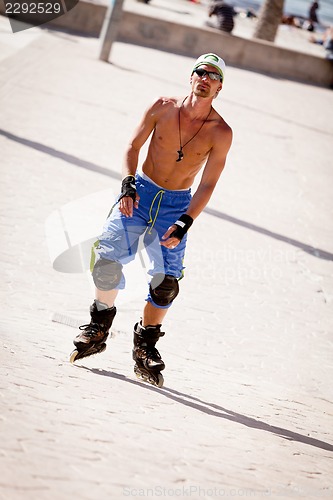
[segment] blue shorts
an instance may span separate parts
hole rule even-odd
[[[145,179],[137,173],[136,178],[136,188],[140,198],[138,209],[134,208],[132,217],[126,217],[120,212],[118,202],[114,206],[105,223],[102,234],[93,249],[93,265],[101,258],[118,262],[123,265],[133,260],[137,252],[145,248],[149,258],[149,267],[148,274],[152,276],[159,274],[169,275],[179,279],[183,277],[183,265],[187,236],[186,234],[181,242],[172,250],[160,245],[160,241],[167,230],[187,209],[191,200],[191,190],[169,190],[159,187],[145,176]],[[125,279],[123,274],[117,289],[125,289]],[[147,301],[160,308],[166,308],[171,306],[157,306],[148,293]]]

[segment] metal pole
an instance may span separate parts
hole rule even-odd
[[[112,45],[116,38],[117,34],[120,24],[122,16],[123,9],[122,8],[124,0],[110,0],[111,2],[107,10],[104,21],[101,33],[101,41],[102,41],[100,54],[99,59],[108,62]]]

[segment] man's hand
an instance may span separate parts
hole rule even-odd
[[[133,201],[132,197],[128,196],[125,196],[120,199],[119,205],[119,209],[121,213],[127,217],[132,217],[133,215],[133,207],[137,209],[139,205],[140,196],[136,193],[136,198],[134,202]]]
[[[122,188],[121,195],[119,201],[119,208],[122,214],[128,217],[133,217],[133,206],[138,209],[139,200],[140,198],[136,190],[135,177],[131,175],[125,177],[122,181]]]
[[[162,236],[162,240],[160,241],[160,245],[170,249],[174,249],[180,242],[180,239],[177,238],[173,236],[171,238],[170,235],[177,229],[177,225],[173,225],[168,228],[168,229],[166,233]]]
[[[191,226],[193,222],[193,218],[187,214],[183,214],[173,225],[169,227],[167,231],[162,237],[161,245],[171,249],[174,249],[180,242],[187,232]]]

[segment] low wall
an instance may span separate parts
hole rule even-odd
[[[248,39],[226,34],[210,28],[200,28],[171,22],[149,16],[145,16],[124,10],[121,24],[117,38],[120,41],[141,45],[197,58],[201,53],[210,52],[222,53],[228,64],[277,76],[326,86],[330,85],[333,80],[333,63],[323,58],[279,47],[272,43],[259,40]],[[48,23],[49,25],[71,30],[91,36],[99,36],[108,4],[102,1],[93,2],[80,1],[76,7],[66,14]],[[0,0],[0,10],[3,6]]]
[[[278,47],[274,43],[251,39],[247,39],[223,33],[213,29],[193,27],[186,25],[182,25],[146,16],[139,16],[131,12],[125,11],[118,36],[119,40],[194,57],[198,57],[201,53],[210,52],[222,53],[227,64],[262,72],[286,78],[299,80],[309,83],[328,85],[333,81],[333,65],[326,59]]]
[[[64,15],[48,23],[50,25],[78,32],[90,36],[99,37],[107,9],[107,3],[100,1],[91,2],[79,1],[76,7]]]

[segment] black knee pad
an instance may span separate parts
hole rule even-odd
[[[152,299],[156,305],[161,306],[166,306],[170,304],[175,299],[179,292],[179,286],[177,278],[168,275],[160,274],[156,274],[153,278],[150,284],[150,294]]]
[[[121,280],[122,274],[122,265],[118,262],[101,258],[95,263],[92,275],[95,286],[100,290],[103,291],[108,291],[116,288]]]

